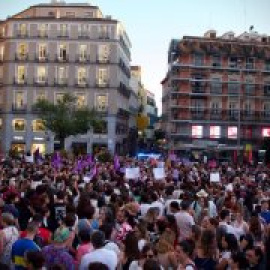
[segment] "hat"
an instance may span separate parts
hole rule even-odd
[[[63,243],[69,238],[70,234],[70,230],[67,228],[59,228],[55,231],[54,235],[53,240],[54,238],[54,242],[59,243]]]
[[[200,191],[196,193],[197,197],[201,197],[205,198],[208,197],[208,193],[203,189],[200,190]]]

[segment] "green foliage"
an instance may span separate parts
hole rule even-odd
[[[108,150],[101,150],[103,151],[99,151],[101,152],[97,154],[97,158],[99,162],[111,162],[113,160],[112,156]]]
[[[66,138],[72,135],[83,134],[87,132],[90,128],[98,124],[99,121],[94,110],[91,110],[86,107],[80,108],[76,108],[76,98],[69,94],[65,94],[61,100],[58,100],[57,104],[52,103],[47,100],[39,100],[33,107],[36,113],[43,121],[45,128],[53,132],[60,141],[61,145],[63,149],[65,137]]]

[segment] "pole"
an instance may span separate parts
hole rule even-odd
[[[238,101],[238,119],[237,136],[237,157],[239,163],[241,159],[240,158],[241,150],[240,152],[241,140],[241,100],[242,82],[242,69],[240,64],[239,66],[240,78],[239,82],[240,86],[239,84]],[[240,61],[239,63],[241,63]]]

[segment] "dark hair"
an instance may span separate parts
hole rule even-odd
[[[179,210],[180,209],[179,204],[177,201],[173,201],[170,203],[170,207],[175,208],[173,209]]]
[[[194,251],[195,245],[193,241],[188,240],[184,240],[180,242],[179,245],[182,249],[184,253],[188,255],[188,257],[192,257],[192,255]]]
[[[227,209],[223,209],[222,211],[221,209],[220,215],[220,219],[223,220],[230,215],[230,211]]]
[[[228,249],[232,252],[237,252],[239,248],[237,239],[234,234],[228,233],[227,233],[223,236],[228,246]]]
[[[245,250],[250,249],[252,249],[254,246],[254,240],[251,234],[247,234],[245,235],[241,235],[240,238],[240,242],[244,241],[243,240],[247,241],[247,245],[245,249]]]
[[[99,228],[100,232],[101,230],[105,235],[105,239],[108,240],[111,238],[111,235],[114,227],[113,224],[108,223],[108,224],[106,223],[104,224],[102,224]]]
[[[263,259],[264,258],[264,254],[261,248],[259,247],[255,247],[253,248],[255,253],[256,257],[260,257],[259,258],[258,262],[260,263]]]
[[[87,243],[90,242],[91,239],[90,232],[89,230],[83,229],[84,230],[80,230],[78,234],[78,235],[80,239],[83,243]]]
[[[64,219],[64,222],[67,227],[73,227],[76,221],[76,216],[73,214],[70,213],[66,214],[66,215]]]
[[[204,230],[202,233],[200,243],[200,247],[202,250],[204,258],[205,257],[212,258],[215,256],[216,250],[216,238],[215,233],[211,230]]]
[[[105,234],[101,231],[94,231],[92,235],[91,236],[91,242],[94,248],[97,249],[103,247],[105,243]]]
[[[160,264],[155,260],[153,259],[147,259],[144,264],[143,266],[143,270],[161,270]]]
[[[235,253],[232,253],[231,257],[234,262],[238,264],[238,269],[241,270],[248,269],[248,267],[249,265],[245,255],[243,252],[239,252]]]
[[[180,208],[181,206],[181,209],[185,211],[188,210],[189,206],[190,208],[190,202],[186,200],[183,200],[181,203]]]
[[[84,215],[86,219],[92,219],[95,213],[95,208],[91,205],[87,205],[89,206],[85,207],[84,211]]]
[[[27,253],[26,251],[26,256],[27,262],[31,264],[35,270],[36,269],[41,268],[44,264],[45,263],[45,259],[41,251],[28,251]]]
[[[92,262],[94,263],[90,263],[88,267],[88,270],[109,270],[109,267],[106,265],[102,263],[98,262]]]
[[[125,256],[133,260],[138,260],[140,256],[140,253],[138,247],[138,238],[136,236],[135,232],[131,231],[126,236],[125,241],[124,239],[125,249]]]

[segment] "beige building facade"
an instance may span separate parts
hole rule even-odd
[[[130,53],[131,43],[121,23],[108,16],[104,16],[98,7],[85,4],[75,4],[56,3],[33,6],[0,22],[0,81],[1,151],[6,152],[12,149],[28,152],[33,151],[38,147],[44,153],[51,153],[57,145],[57,138],[44,128],[32,109],[32,105],[39,99],[47,99],[52,102],[56,102],[61,99],[64,93],[73,93],[77,98],[77,106],[88,106],[96,109],[98,116],[105,120],[104,129],[68,138],[66,142],[66,148],[78,147],[84,148],[88,152],[92,152],[94,148],[102,146],[107,147],[112,152],[124,152],[123,140],[127,135],[131,116],[129,110],[131,91],[129,86],[130,72]]]

